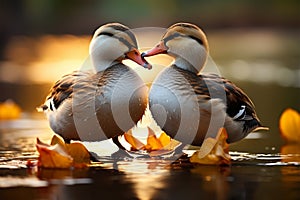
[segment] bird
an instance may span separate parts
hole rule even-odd
[[[117,137],[132,128],[142,117],[147,106],[147,100],[148,88],[136,72],[128,66],[122,63],[123,60],[130,59],[145,68],[151,69],[152,66],[143,58],[138,50],[138,46],[136,38],[132,31],[125,25],[118,23],[108,23],[99,27],[94,33],[89,46],[89,54],[93,70],[78,70],[64,76],[53,85],[44,103],[38,109],[46,114],[48,120],[51,128],[54,132],[60,135],[68,144],[71,140],[94,141],[99,141]]]
[[[201,146],[204,140],[209,137],[216,137],[219,129],[224,127],[228,133],[227,143],[236,142],[244,138],[252,131],[266,128],[262,126],[260,121],[257,116],[254,105],[250,98],[245,93],[245,92],[229,80],[216,74],[211,73],[205,74],[201,72],[207,61],[209,53],[209,47],[207,38],[204,32],[195,24],[180,22],[172,25],[168,28],[158,43],[151,49],[142,53],[142,57],[148,57],[160,54],[166,54],[174,58],[173,63],[161,71],[152,83],[149,93],[149,108],[154,119],[159,126],[169,135],[185,144],[189,144],[197,146]]]

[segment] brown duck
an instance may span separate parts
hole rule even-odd
[[[228,142],[233,142],[241,140],[251,132],[258,129],[263,128],[256,114],[253,103],[247,95],[239,88],[230,81],[215,74],[200,74],[200,73],[206,62],[209,50],[207,38],[202,30],[195,25],[188,23],[178,23],[169,27],[159,43],[156,46],[142,54],[143,57],[153,56],[159,54],[166,54],[174,58],[174,62],[160,73],[154,81],[149,92],[149,107],[154,119],[161,128],[169,135],[185,144],[201,145],[203,141],[206,137],[215,137],[220,127],[225,127],[228,133]]]
[[[46,114],[49,121],[50,125],[54,132],[62,136],[66,141],[73,140],[98,141],[118,136],[132,128],[142,117],[147,106],[147,94],[148,90],[144,83],[135,71],[121,62],[125,59],[130,59],[146,68],[151,69],[151,65],[144,60],[139,53],[136,38],[129,28],[119,23],[111,23],[99,27],[95,32],[90,44],[90,55],[92,66],[94,71],[83,70],[74,72],[64,76],[59,80],[55,84],[51,89],[49,94],[45,102],[41,107]]]

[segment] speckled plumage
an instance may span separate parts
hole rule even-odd
[[[227,142],[235,142],[240,140],[247,136],[251,131],[262,127],[255,111],[254,105],[248,96],[238,87],[230,81],[215,74],[202,74],[200,73],[205,63],[208,53],[208,43],[205,35],[200,28],[194,25],[186,23],[178,23],[168,28],[162,39],[156,46],[142,54],[144,57],[160,54],[167,54],[175,58],[174,63],[162,71],[154,81],[150,90],[149,97],[150,110],[154,118],[160,127],[168,134],[186,144],[201,145],[203,141],[206,137],[215,137],[220,127],[225,127],[228,134]]]
[[[148,89],[137,73],[132,69],[121,62],[124,59],[129,58],[144,66],[149,67],[147,62],[141,58],[137,49],[137,44],[133,34],[128,28],[120,24],[114,23],[104,25],[97,30],[91,42],[90,49],[92,64],[96,72],[92,71],[75,71],[64,76],[54,84],[44,104],[40,107],[46,114],[51,127],[54,132],[62,136],[66,141],[73,140],[98,141],[118,136],[132,128],[142,117],[147,106],[147,95]]]

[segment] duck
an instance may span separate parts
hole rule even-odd
[[[149,93],[149,108],[154,119],[161,128],[169,135],[185,144],[189,144],[197,146],[201,146],[204,140],[209,137],[215,138],[220,128],[224,127],[228,135],[227,142],[230,143],[236,142],[246,137],[250,132],[267,128],[262,126],[260,121],[257,116],[254,105],[245,92],[229,80],[216,74],[210,73],[205,74],[201,72],[207,61],[209,54],[209,46],[207,38],[204,32],[196,25],[189,23],[181,22],[173,25],[168,28],[158,43],[151,49],[142,53],[142,57],[148,57],[160,54],[166,54],[174,59],[173,63],[161,71],[152,83]]]
[[[72,140],[91,141],[100,141],[112,138],[116,138],[137,124],[142,117],[147,107],[147,100],[148,88],[139,76],[133,69],[122,62],[123,60],[128,59],[133,61],[144,68],[151,69],[152,66],[142,57],[138,49],[137,39],[131,30],[125,25],[118,23],[109,23],[101,26],[95,31],[89,46],[89,54],[93,70],[78,70],[64,76],[53,85],[44,103],[38,109],[46,114],[48,120],[51,128],[55,133],[60,135],[67,143]]]

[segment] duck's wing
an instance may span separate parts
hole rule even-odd
[[[251,100],[242,90],[229,80],[220,76],[216,74],[199,74],[197,75],[191,72],[186,71],[181,69],[177,67],[172,68],[178,71],[182,74],[192,87],[194,91],[198,97],[199,101],[206,101],[210,99],[221,99],[226,107],[226,114],[234,120],[240,120],[249,121],[255,119],[259,121],[256,114],[253,102]]]
[[[198,75],[199,79],[203,82],[205,82],[206,87],[210,94],[208,95],[212,98],[221,98],[224,102],[227,108],[226,112],[229,116],[235,120],[250,120],[254,118],[258,119],[257,118],[254,105],[251,100],[243,90],[238,87],[233,83],[227,79],[219,76],[215,74],[209,74],[205,75]]]
[[[59,80],[54,84],[50,90],[49,94],[46,98],[46,99],[45,103],[38,108],[39,109],[45,111],[45,110],[49,110],[53,111],[57,110],[62,103],[68,98],[72,98],[73,92],[73,87],[76,83],[80,82],[81,78],[83,81],[88,74],[80,71],[74,71],[73,73],[65,75]]]

